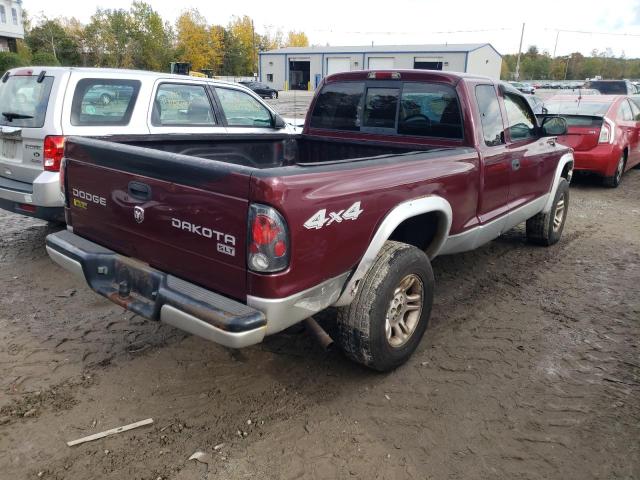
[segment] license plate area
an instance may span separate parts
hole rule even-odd
[[[2,144],[1,147],[2,157],[9,159],[15,159],[17,156],[19,140],[16,140],[4,138],[0,140]]]

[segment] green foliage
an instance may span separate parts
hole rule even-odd
[[[520,65],[520,80],[584,80],[599,75],[606,79],[640,78],[640,59],[627,59],[623,56],[615,58],[610,50],[602,52],[595,50],[591,52],[591,56],[587,57],[578,52],[565,56],[560,56],[553,58],[545,51],[540,53],[536,46],[530,46],[526,52],[522,54]],[[505,80],[511,80],[515,78],[517,54],[504,55],[501,76]]]
[[[17,53],[1,51],[0,54],[0,71],[2,75],[8,70],[14,68],[27,65],[26,64],[23,59]]]
[[[64,27],[59,19],[49,19],[45,18],[25,34],[25,41],[32,53],[44,52],[48,52],[62,65],[78,65],[80,61],[80,50],[77,43]]]
[[[58,60],[52,53],[48,52],[37,52],[32,55],[31,64],[39,66],[59,66],[60,64]]]

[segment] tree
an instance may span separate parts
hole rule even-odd
[[[162,18],[149,4],[142,2],[133,2],[129,13],[130,19],[129,26],[130,30],[131,44],[133,48],[132,60],[135,67],[147,70],[166,71],[173,56],[172,47],[172,31],[169,25],[164,24]]]
[[[0,71],[2,75],[9,69],[27,65],[24,61],[17,53],[2,51],[0,54]]]
[[[238,55],[238,57],[232,61],[236,65],[237,69],[234,75],[250,75],[254,72],[257,72],[257,46],[254,29],[253,22],[250,17],[246,16],[240,17],[233,17],[228,26],[228,32],[233,38],[233,49],[234,55]]]
[[[43,66],[59,66],[60,64],[58,60],[52,53],[48,52],[36,52],[32,57],[31,63],[34,65]]]
[[[305,47],[309,46],[309,41],[307,36],[304,32],[300,31],[289,31],[287,37],[286,46],[293,47]]]
[[[283,33],[281,29],[272,30],[269,28],[265,27],[265,33],[258,36],[258,48],[260,51],[277,49],[284,46],[284,42]]]
[[[111,10],[98,8],[85,29],[86,44],[89,54],[91,65],[102,67],[129,68],[134,67],[134,48],[131,34],[133,23],[127,11],[122,9]]]
[[[224,36],[222,32],[222,27],[216,26],[208,26],[206,20],[197,9],[190,9],[181,14],[176,23],[177,39],[176,52],[176,56],[180,61],[187,62],[191,62],[193,70],[212,69],[216,72],[220,70],[223,60],[223,54]]]
[[[49,52],[61,65],[75,65],[79,64],[80,58],[80,50],[79,46],[72,36],[67,33],[59,19],[48,19],[45,17],[33,28],[25,34],[25,41],[33,54],[40,52]]]

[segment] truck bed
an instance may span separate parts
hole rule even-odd
[[[140,147],[177,155],[183,155],[253,168],[262,169],[296,165],[312,165],[322,163],[351,161],[389,155],[396,155],[442,148],[425,145],[401,145],[378,142],[349,141],[314,137],[303,135],[294,137],[280,134],[260,135],[232,135],[223,136],[183,135],[144,135],[103,137],[111,144],[116,143],[129,146]],[[89,142],[83,144],[99,147],[100,143]]]

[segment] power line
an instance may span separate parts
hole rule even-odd
[[[457,30],[441,31],[434,31],[430,32],[422,31],[352,31],[329,29],[309,29],[310,32],[323,32],[345,34],[377,35],[422,35],[443,34],[466,33],[494,32],[499,31],[513,31],[513,28],[496,28],[492,29]]]
[[[545,28],[545,31],[553,31],[567,33],[587,34],[594,35],[616,36],[631,37],[640,37],[640,34],[628,33],[606,32],[591,31],[579,30],[552,29]]]

